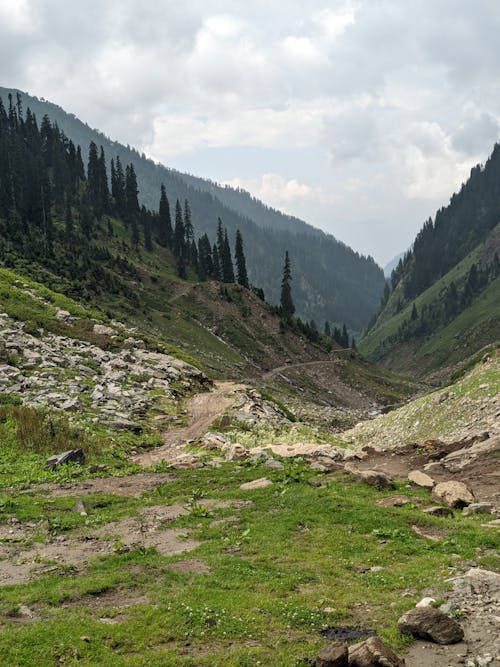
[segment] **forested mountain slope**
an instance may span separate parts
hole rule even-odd
[[[458,194],[454,194],[448,206],[439,210],[433,220],[429,219],[418,234],[412,248],[393,271],[385,292],[379,312],[361,343],[362,350],[372,358],[378,360],[395,369],[412,369],[422,373],[465,359],[483,346],[498,340],[500,327],[500,147],[496,145],[492,154],[484,166],[476,166]]]
[[[165,184],[170,202],[189,200],[195,229],[199,235],[207,233],[213,243],[216,234],[217,218],[221,218],[233,245],[237,228],[241,230],[245,238],[249,277],[251,282],[262,287],[270,303],[278,303],[282,263],[285,250],[289,251],[292,263],[294,296],[298,314],[307,320],[314,319],[320,326],[325,320],[339,324],[345,322],[352,331],[359,331],[367,322],[378,304],[383,287],[383,273],[371,257],[363,257],[334,238],[296,219],[269,208],[245,192],[218,186],[214,183],[175,171],[154,163],[130,148],[113,141],[55,105],[23,93],[20,100],[25,110],[28,106],[40,122],[46,113],[74,143],[81,146],[85,164],[89,144],[92,140],[98,147],[102,145],[108,159],[118,156],[123,164],[133,163],[138,180],[140,203],[153,210],[158,208],[158,194],[161,183]],[[7,108],[9,92],[15,97],[18,91],[0,88],[0,96]]]

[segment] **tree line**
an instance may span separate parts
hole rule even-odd
[[[23,113],[21,97],[10,97],[7,110],[0,99],[0,258],[6,266],[22,268],[37,265],[40,277],[45,270],[63,278],[60,286],[73,295],[92,295],[105,289],[123,292],[133,300],[133,294],[122,277],[137,278],[137,271],[128,258],[130,250],[152,252],[155,244],[171,251],[174,257],[177,273],[181,278],[196,277],[200,280],[213,279],[250,288],[241,231],[235,233],[234,264],[227,231],[218,219],[215,244],[211,244],[206,232],[196,240],[189,202],[176,200],[172,216],[165,186],[160,187],[158,214],[139,205],[137,178],[133,164],[122,165],[119,156],[111,159],[109,184],[105,152],[90,142],[86,169],[80,146],[76,146],[45,115],[40,126],[29,108]],[[115,224],[116,219],[122,220],[127,233],[123,238]],[[115,241],[112,245],[105,240],[112,237]]]

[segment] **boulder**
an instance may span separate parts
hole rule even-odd
[[[242,490],[253,490],[267,488],[273,484],[273,482],[267,478],[260,478],[243,484],[238,487]]]
[[[432,491],[432,498],[438,502],[443,502],[453,508],[462,508],[474,502],[474,497],[471,491],[464,483],[457,481],[448,481],[437,484]]]
[[[228,446],[225,452],[225,459],[228,461],[241,461],[247,459],[249,456],[249,451],[242,445],[238,443],[235,443]]]
[[[372,470],[366,470],[362,471],[358,471],[354,472],[355,476],[361,481],[371,486],[374,486],[380,489],[394,489],[395,485],[389,476],[385,473],[380,471]]]
[[[462,448],[447,455],[441,462],[444,467],[451,472],[458,472],[479,459],[489,454],[493,454],[500,451],[500,437],[488,439],[484,439],[478,442],[473,443],[472,446]]]
[[[432,516],[445,517],[453,516],[453,512],[450,508],[441,506],[432,506],[427,508],[423,509],[423,512]]]
[[[408,475],[408,480],[417,486],[429,489],[432,489],[435,485],[435,481],[428,475],[418,470],[412,470]]]
[[[73,449],[50,457],[46,462],[47,467],[53,470],[63,464],[71,462],[75,462],[83,465],[85,461],[85,457],[82,449]]]
[[[346,645],[340,642],[333,642],[319,652],[315,662],[315,667],[348,667],[348,650]]]
[[[493,506],[491,503],[483,502],[478,503],[473,503],[463,508],[462,513],[464,515],[470,515],[479,513],[488,514],[493,514]]]
[[[401,507],[407,504],[413,504],[418,505],[422,504],[422,499],[418,498],[406,496],[390,496],[392,497],[383,498],[376,501],[376,505],[383,507]]]
[[[284,470],[284,464],[281,462],[275,459],[270,458],[265,461],[264,465],[269,468],[271,469],[280,470]]]
[[[405,661],[397,656],[391,649],[384,645],[380,639],[375,636],[357,644],[352,645],[349,649],[348,654],[348,663],[349,667],[404,667]]]
[[[109,336],[116,335],[116,331],[112,328],[111,327],[100,324],[94,324],[93,329],[93,333],[97,335],[104,335]]]
[[[434,642],[441,645],[453,644],[461,641],[464,637],[464,633],[461,627],[456,621],[445,614],[441,611],[431,606],[426,606],[412,609],[401,616],[398,622],[398,627],[401,632],[405,634],[410,634],[415,637]]]

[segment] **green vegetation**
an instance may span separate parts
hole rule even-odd
[[[488,281],[465,302],[462,309],[449,314],[442,321],[438,319],[431,328],[423,324],[430,313],[437,313],[436,318],[446,308],[447,296],[454,290],[464,294],[474,270],[484,253],[486,244],[482,244],[434,284],[405,306],[401,306],[403,286],[397,285],[375,324],[363,338],[359,346],[360,350],[371,359],[382,360],[392,368],[422,375],[438,368],[464,360],[486,345],[497,340],[500,327],[499,295],[500,291],[500,277],[489,273]]]
[[[52,665],[56,661],[82,665],[197,665],[233,667],[260,663],[278,667],[298,665],[325,643],[319,631],[333,625],[351,625],[373,629],[398,650],[407,643],[396,630],[396,618],[413,604],[427,585],[444,592],[461,559],[488,560],[498,542],[492,533],[479,527],[480,517],[465,518],[457,513],[453,521],[424,516],[414,504],[401,508],[379,508],[374,502],[388,494],[335,475],[322,476],[320,489],[309,484],[319,478],[299,461],[286,462],[285,472],[272,472],[253,463],[237,469],[228,464],[219,469],[178,472],[176,480],[138,498],[92,495],[85,497],[87,517],[72,511],[76,497],[50,498],[37,491],[28,495],[2,495],[0,516],[26,522],[45,514],[47,527],[38,528],[37,540],[64,534],[66,541],[87,535],[109,522],[136,516],[150,506],[181,504],[189,508],[186,514],[168,524],[202,543],[187,555],[165,557],[152,548],[126,549],[118,538],[113,555],[93,558],[85,569],[54,564],[55,570],[26,583],[2,587],[0,605],[3,627],[0,639],[0,653],[9,666]],[[265,474],[275,480],[272,488],[251,492],[240,491],[239,484]],[[432,543],[414,534],[411,525],[438,529],[444,538]],[[33,610],[34,619],[22,620],[21,604]],[[215,502],[208,512],[202,505],[208,500]]]

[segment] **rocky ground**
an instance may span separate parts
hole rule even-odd
[[[18,321],[5,314],[0,314],[0,392],[20,397],[24,405],[49,408],[71,413],[75,420],[91,420],[115,430],[141,431],[141,424],[148,416],[163,422],[165,427],[172,421],[164,403],[179,394],[211,383],[198,369],[174,357],[147,350],[144,341],[131,335],[124,338],[124,326],[109,327],[96,322],[93,329],[96,335],[112,341],[120,335],[124,339],[117,351],[110,351],[82,340],[46,333],[39,337],[26,332],[26,324]],[[58,311],[58,318],[69,320],[71,316],[65,311]]]

